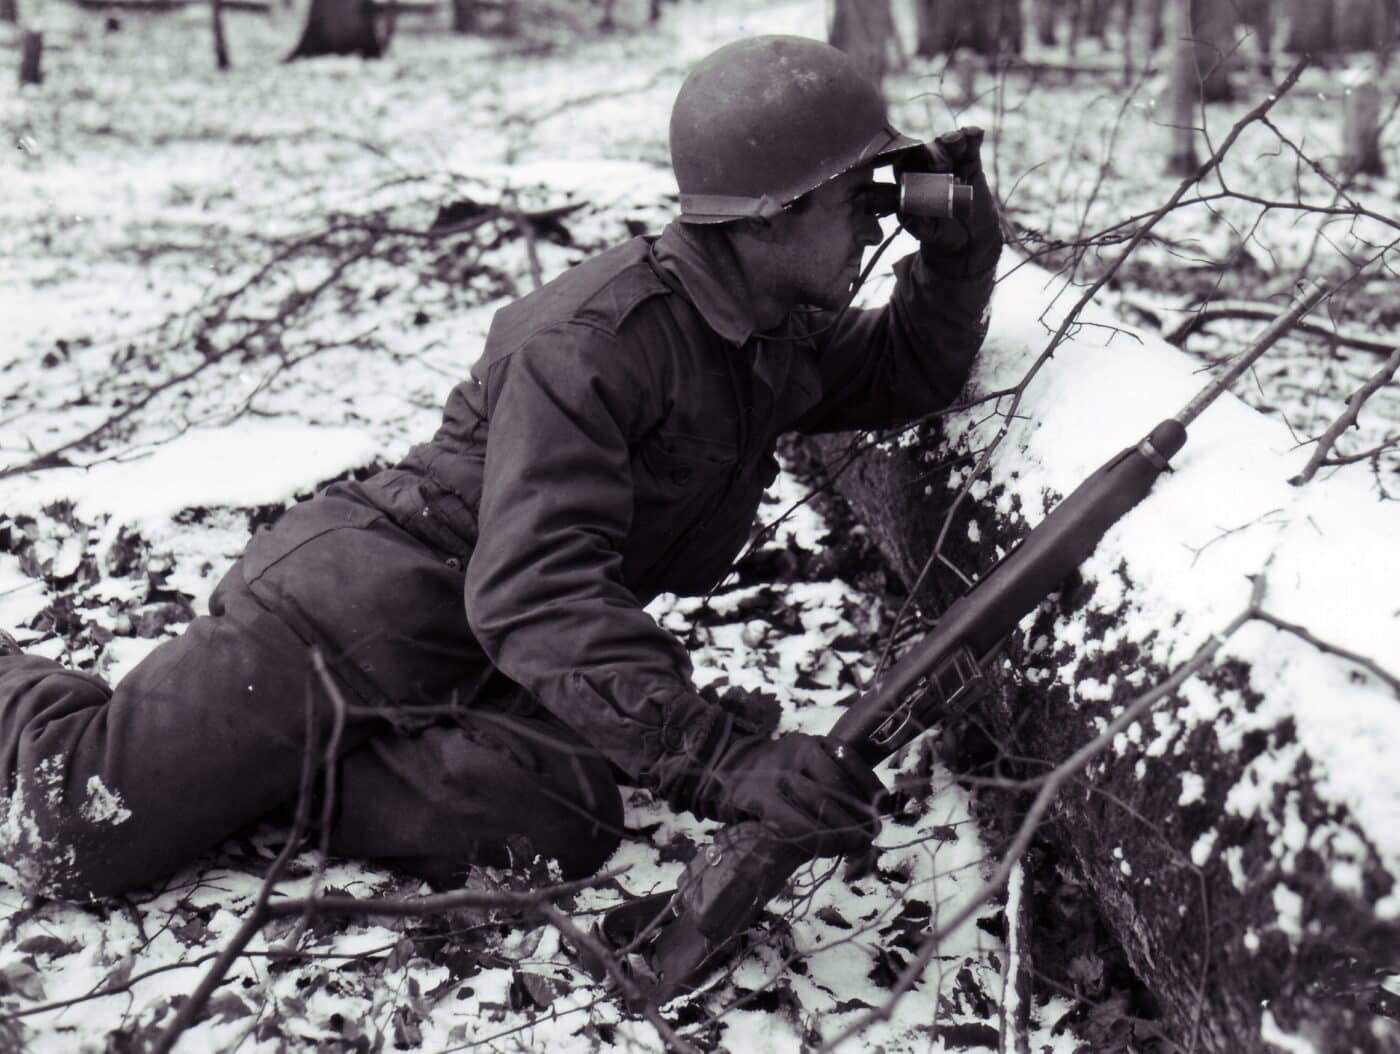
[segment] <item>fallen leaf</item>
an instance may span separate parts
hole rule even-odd
[[[0,994],[14,993],[31,1000],[40,1000],[44,998],[44,990],[40,973],[29,960],[18,960],[0,969]]]
[[[16,950],[24,954],[39,955],[54,957],[70,954],[78,950],[80,946],[76,941],[67,941],[49,934],[42,934],[28,938],[16,945]]]

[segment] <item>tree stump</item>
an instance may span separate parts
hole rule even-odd
[[[325,55],[346,55],[357,54],[366,59],[382,57],[385,43],[376,20],[373,0],[311,0],[306,23],[299,41],[286,60]]]
[[[41,65],[43,42],[42,31],[26,29],[22,33],[20,43],[20,57],[18,77],[20,86],[41,84],[43,78]]]
[[[1400,941],[1400,842],[1393,825],[1400,775],[1391,755],[1400,735],[1400,700],[1383,678],[1291,632],[1251,620],[1173,694],[1164,694],[1059,791],[1042,832],[1093,900],[1153,998],[1164,1035],[1199,1054],[1275,1054],[1280,1049],[1336,1054],[1382,1054],[1400,1049],[1400,1026],[1379,983],[1393,970]],[[1115,716],[1182,665],[1251,603],[1252,581],[1262,576],[1264,611],[1306,627],[1316,638],[1397,672],[1390,627],[1400,574],[1386,547],[1400,532],[1400,507],[1374,500],[1363,471],[1291,489],[1287,481],[1304,458],[1282,426],[1226,396],[1195,422],[1173,469],[1037,611],[1023,619],[988,672],[993,688],[968,718],[992,757],[976,774],[1014,779],[1041,775],[1096,738]],[[862,457],[836,478],[836,488],[905,583],[915,581],[947,522],[942,555],[966,574],[983,573],[1081,479],[1178,410],[1202,385],[1197,362],[1145,333],[1124,337],[1113,317],[1093,310],[1033,379],[984,475],[972,482],[964,469],[1002,421],[984,404],[946,416],[941,426],[882,445],[864,444]],[[1048,307],[1062,291],[1046,271],[1007,259],[986,343],[966,397],[1008,389],[1022,379],[1064,311]],[[919,598],[933,614],[967,587],[937,564]],[[837,459],[860,437],[836,436],[812,444]],[[957,725],[940,733],[957,742]]]
[[[1356,73],[1346,85],[1343,97],[1343,140],[1342,163],[1343,170],[1348,176],[1363,175],[1383,175],[1385,171],[1380,145],[1381,93],[1373,72],[1367,69]]]

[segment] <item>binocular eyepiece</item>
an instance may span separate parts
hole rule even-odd
[[[973,186],[956,182],[952,175],[945,173],[919,172],[903,172],[896,183],[876,183],[868,188],[870,210],[881,217],[897,213],[902,216],[935,219],[941,219],[967,215],[973,202]]]

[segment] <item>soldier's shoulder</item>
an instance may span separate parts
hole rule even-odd
[[[608,337],[617,337],[648,301],[671,293],[650,262],[650,240],[639,236],[605,251],[569,269],[539,289],[496,312],[488,336],[488,354],[495,359],[510,354],[544,331],[561,326],[584,326]]]

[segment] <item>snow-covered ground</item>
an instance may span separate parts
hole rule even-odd
[[[46,86],[0,97],[0,122],[9,143],[0,199],[0,467],[44,459],[42,470],[0,478],[0,621],[30,649],[115,678],[199,609],[255,523],[330,479],[392,461],[436,426],[441,400],[478,354],[494,309],[605,244],[661,227],[674,210],[664,139],[668,107],[688,63],[741,32],[823,33],[823,4],[802,0],[763,6],[705,0],[671,6],[655,31],[554,40],[533,50],[401,28],[386,61],[278,62],[291,41],[256,15],[227,14],[234,71],[214,73],[203,8],[165,15],[122,14],[120,30],[104,31],[102,16],[51,0],[25,7],[47,26]],[[318,922],[289,956],[276,953],[291,927],[272,926],[250,946],[180,1049],[270,1051],[290,1046],[368,1049],[660,1049],[660,1038],[574,969],[548,929],[507,930],[469,914],[437,922]],[[805,876],[771,922],[772,938],[706,993],[666,1008],[681,1035],[736,1050],[796,1050],[832,1036],[885,1000],[892,977],[932,923],[977,892],[992,861],[971,825],[966,796],[926,753],[914,751],[898,767],[922,791],[882,836],[875,870],[848,883],[828,869]],[[0,885],[6,928],[0,960],[0,1047],[50,1052],[119,1048],[155,1034],[248,909],[283,832],[270,826],[231,841],[157,890],[92,908],[33,903]],[[940,64],[923,64],[890,84],[897,117],[913,134],[931,135],[956,122],[992,128],[992,170],[1023,224],[1062,237],[1155,207],[1172,187],[1151,161],[1166,133],[1146,118],[1162,88],[1154,79],[1129,94],[1097,81],[1045,90],[1012,80],[960,107],[939,98]],[[796,559],[802,570],[754,603],[757,586],[729,589],[707,604],[663,598],[653,610],[662,623],[694,640],[697,678],[772,689],[789,702],[785,727],[821,730],[876,660],[883,598]],[[995,902],[943,944],[917,989],[848,1048],[925,1051],[994,1044],[1005,949]],[[1315,434],[1376,359],[1341,349],[1317,367],[1301,341],[1256,374],[1301,435]],[[632,794],[627,822],[637,833],[612,862],[630,894],[667,886],[707,829]],[[577,204],[556,229],[503,217],[451,240],[419,238],[443,204],[467,199],[516,211]],[[1223,257],[1255,215],[1228,204],[1172,220],[1165,231],[1195,255]],[[1270,210],[1248,244],[1272,248],[1283,262],[1249,294],[1277,291],[1314,241],[1315,229]],[[1279,125],[1327,153],[1330,74],[1314,72]],[[360,895],[413,893],[413,882],[355,862],[332,861],[324,885]],[[811,550],[827,529],[805,505],[764,546]],[[1070,1005],[1059,998],[1037,1006],[1033,1050],[1074,1050],[1076,1040],[1051,1030]],[[1362,450],[1396,431],[1396,399],[1387,393],[1347,449]],[[1124,286],[1107,299],[1148,306],[1169,326],[1184,297]],[[1377,296],[1359,298],[1352,323],[1394,335],[1397,313]],[[1267,137],[1240,144],[1247,186],[1262,189]],[[771,520],[800,499],[800,484],[785,474],[763,510]],[[1216,355],[1252,328],[1222,324],[1194,346]],[[580,896],[573,909],[581,921],[621,897],[611,887]],[[1083,167],[1103,158],[1120,105],[1125,113],[1102,188]],[[317,861],[306,852],[279,893],[305,893]],[[1296,168],[1285,160],[1270,188],[1290,192]],[[1393,204],[1394,180],[1364,189]],[[1347,238],[1374,234],[1333,230],[1319,252]],[[1179,245],[1143,257],[1160,270]],[[1213,131],[1229,127],[1231,109],[1210,113]]]

